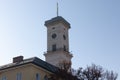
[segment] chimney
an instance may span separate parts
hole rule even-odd
[[[18,56],[13,58],[13,63],[19,62],[23,61],[23,56]]]

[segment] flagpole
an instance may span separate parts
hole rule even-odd
[[[57,3],[57,17],[59,15],[59,11],[58,2]]]

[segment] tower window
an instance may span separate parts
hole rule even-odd
[[[66,51],[66,46],[64,44],[64,51]]]
[[[55,39],[57,35],[54,33],[53,35],[52,33],[52,38]]]
[[[66,36],[64,34],[63,36],[64,40],[66,40]]]
[[[53,45],[52,46],[52,51],[56,51],[56,44],[55,44]]]

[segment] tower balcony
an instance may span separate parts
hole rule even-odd
[[[73,55],[71,52],[67,51],[66,51],[63,49],[58,49],[54,51],[48,51],[44,52],[45,57],[47,55],[56,54],[60,53],[61,54],[65,54],[67,56],[71,57],[72,59]]]

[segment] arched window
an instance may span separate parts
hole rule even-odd
[[[66,40],[66,36],[64,34],[63,36],[64,40]]]
[[[40,74],[38,73],[36,73],[36,80],[40,80]]]
[[[55,29],[55,27],[51,28],[54,29]]]
[[[52,46],[52,51],[56,51],[56,44],[55,44],[53,45]]]
[[[66,51],[66,46],[64,44],[64,51]]]

